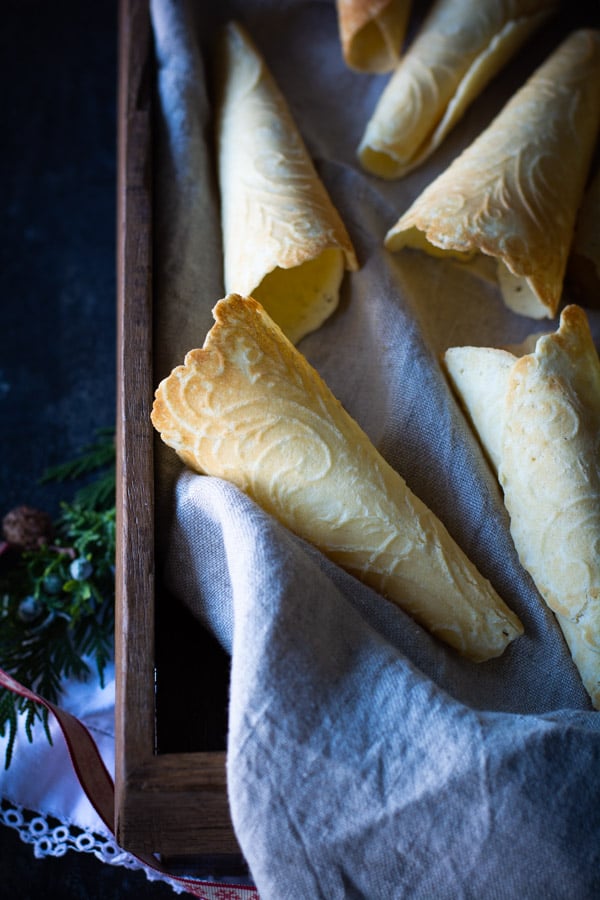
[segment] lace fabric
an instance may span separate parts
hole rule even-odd
[[[31,845],[34,857],[40,859],[51,857],[63,857],[70,851],[90,853],[100,861],[107,864],[145,872],[148,881],[163,881],[170,885],[177,894],[186,893],[185,887],[158,871],[148,867],[119,847],[111,836],[95,832],[88,828],[74,823],[62,821],[50,815],[29,810],[6,799],[0,798],[0,823],[16,831],[23,842]]]
[[[177,894],[190,894],[202,900],[245,900],[258,896],[254,885],[247,878],[204,876],[202,880],[186,875],[164,872],[160,868],[123,850],[98,814],[100,807],[91,805],[100,797],[87,795],[75,771],[78,764],[94,764],[88,757],[85,763],[79,752],[80,733],[69,730],[68,737],[76,743],[71,747],[72,757],[66,746],[64,711],[55,707],[49,723],[52,740],[50,744],[40,727],[36,730],[31,741],[24,736],[24,722],[20,722],[11,766],[0,773],[0,826],[5,825],[16,831],[22,841],[32,847],[34,858],[62,857],[69,851],[90,853],[102,863],[144,872],[148,881],[163,881]],[[91,681],[85,684],[65,683],[62,701],[82,716],[79,721],[95,744],[104,765],[112,772],[114,768],[114,682],[103,688]],[[2,684],[10,689],[27,690],[7,679]],[[5,750],[6,736],[0,736],[0,755]],[[96,794],[100,787],[97,782],[94,787]]]

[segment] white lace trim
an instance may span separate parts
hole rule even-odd
[[[119,847],[111,837],[100,835],[82,827],[62,822],[50,816],[27,810],[4,799],[0,799],[0,823],[16,830],[23,842],[32,845],[35,858],[54,857],[62,857],[69,851],[91,853],[103,863],[122,866],[128,869],[144,871],[149,881],[165,881],[178,894],[184,893],[185,889],[180,883],[145,865]]]

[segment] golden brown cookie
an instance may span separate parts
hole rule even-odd
[[[498,656],[523,629],[519,620],[477,570],[432,512],[412,493],[401,476],[384,459],[319,376],[255,300],[231,294],[214,306],[215,323],[201,349],[192,350],[157,389],[151,420],[165,443],[173,448],[190,468],[232,482],[292,531],[317,547],[329,558],[396,603],[439,638],[476,662]]]

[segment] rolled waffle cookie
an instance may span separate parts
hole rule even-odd
[[[390,71],[398,64],[407,29],[412,4],[412,0],[337,0],[336,4],[340,39],[343,57],[348,67],[361,72],[380,73]]]
[[[497,656],[523,631],[520,621],[477,570],[433,513],[412,493],[401,476],[387,462],[305,359],[254,299],[230,294],[214,306],[215,323],[202,348],[190,351],[184,361],[157,388],[151,420],[163,439],[191,469],[233,482],[294,533],[316,546],[329,558],[397,604],[432,633],[472,660],[481,661]]]
[[[584,684],[596,709],[600,706],[600,364],[584,310],[572,304],[563,310],[558,331],[538,338],[534,352],[518,357],[502,349],[471,347],[451,347],[443,357],[450,380],[498,476],[510,518],[511,534],[522,565],[530,574],[547,606],[555,613]]]
[[[358,149],[359,160],[366,170],[386,179],[398,179],[421,164],[434,152],[486,85],[558,6],[556,0],[436,0],[413,42],[408,46],[382,94],[367,125]]]
[[[568,36],[521,88],[486,129],[421,194],[385,236],[385,246],[393,252],[405,247],[419,248],[433,255],[448,255],[467,260],[479,252],[495,258],[498,264],[498,281],[504,302],[513,311],[533,318],[554,317],[560,304],[564,276],[578,208],[582,199],[600,126],[600,30],[582,28]]]
[[[216,128],[218,173],[220,187],[225,291],[255,296],[294,343],[321,325],[337,308],[344,269],[356,270],[357,260],[345,226],[313,164],[284,97],[249,36],[239,24],[231,22],[225,28],[218,56]]]

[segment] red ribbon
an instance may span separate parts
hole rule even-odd
[[[55,716],[61,729],[75,773],[87,797],[102,821],[113,836],[114,810],[114,784],[91,734],[79,719],[25,687],[0,668],[0,686],[43,706]],[[256,888],[242,885],[209,882],[172,875],[162,868],[153,857],[145,858],[135,854],[130,855],[148,867],[166,876],[199,900],[260,900]]]

